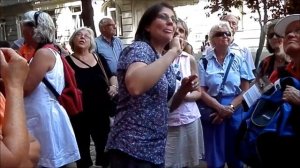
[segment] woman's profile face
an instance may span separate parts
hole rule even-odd
[[[150,41],[156,43],[160,43],[161,45],[165,45],[169,42],[170,42],[173,37],[176,30],[176,21],[177,19],[174,13],[171,9],[164,7],[157,15],[156,19],[154,19],[150,26],[146,28],[146,31],[149,32],[150,36]]]
[[[187,40],[185,39],[187,39],[186,34],[186,32],[182,24],[180,22],[178,23],[177,24],[176,34],[178,34],[180,38]]]
[[[283,47],[283,38],[278,35],[274,32],[274,28],[272,28],[268,31],[267,35],[267,39],[269,43],[272,48],[273,49],[275,50]]]
[[[292,58],[294,58],[298,56],[300,52],[300,23],[299,21],[295,21],[291,23],[287,26],[285,33],[285,36],[283,45],[285,53],[291,57]]]
[[[91,45],[91,35],[88,31],[84,30],[81,30],[77,32],[76,33],[74,36],[74,40],[73,38],[74,44],[74,48],[80,48],[89,49]]]

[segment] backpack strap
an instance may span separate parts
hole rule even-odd
[[[226,80],[228,75],[231,68],[231,66],[233,62],[235,56],[233,55],[235,54],[230,54],[230,58],[231,57],[226,69],[222,82],[220,86],[220,89],[217,96],[217,100],[219,100],[221,98],[223,90],[224,90]]]
[[[42,81],[46,86],[53,94],[56,98],[57,100],[60,95],[53,86],[48,80],[45,76]],[[61,53],[62,53],[60,48],[57,46],[53,44],[47,44],[42,47],[43,48],[49,48],[57,52],[58,52],[59,55],[61,55]]]
[[[208,60],[204,57],[203,57],[199,59],[203,60],[202,61],[202,62],[205,72],[207,69]]]
[[[47,80],[48,79],[44,77],[42,81],[46,86],[54,95],[56,98],[57,100],[60,95],[59,94],[55,89],[51,83]]]

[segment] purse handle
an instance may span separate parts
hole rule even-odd
[[[107,75],[101,60],[99,56],[97,60],[96,56],[94,52],[93,55],[101,69],[105,77],[105,81],[109,87],[110,85],[110,83]]]
[[[97,63],[100,67],[100,68],[102,71],[104,75],[104,78],[103,78],[105,81],[108,87],[109,85],[110,87],[110,83],[107,75],[101,60],[99,59],[101,58],[97,58],[95,54],[96,53],[92,53],[94,57],[97,62]],[[90,68],[91,68],[91,66],[85,62],[80,59],[76,57],[72,54],[71,56],[79,61]]]
[[[220,89],[217,95],[217,100],[219,100],[221,98],[223,90],[224,90],[226,80],[230,69],[234,59],[234,54],[231,53],[230,55],[231,57],[228,65],[226,69],[226,71],[224,75],[224,77],[221,84]]]

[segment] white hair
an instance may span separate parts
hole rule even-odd
[[[35,20],[36,28],[35,28],[33,37],[37,43],[42,44],[51,43],[55,42],[55,26],[53,21],[51,17],[48,13],[44,12],[37,12],[33,15],[35,15]]]
[[[233,35],[232,29],[231,28],[228,22],[224,21],[221,21],[215,25],[214,24],[210,30],[208,37],[209,40],[212,46],[214,47],[213,41],[212,40],[214,36],[216,33],[217,32],[221,30],[219,29],[225,29],[231,33]]]

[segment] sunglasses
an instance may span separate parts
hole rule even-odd
[[[171,20],[173,23],[177,23],[177,18],[175,16],[171,16],[171,17],[169,15],[165,14],[158,14],[157,18],[161,19],[165,21],[169,21],[171,19]]]
[[[276,37],[276,38],[280,38],[282,37],[274,32],[272,33],[267,34],[267,38],[270,39]]]
[[[43,12],[40,11],[38,11],[34,13],[34,16],[35,26],[38,26],[38,19],[39,15]]]
[[[25,22],[21,25],[25,26],[30,27],[35,27],[35,23],[31,22]]]
[[[213,37],[230,37],[231,36],[231,32],[227,31],[229,32],[216,32]]]

